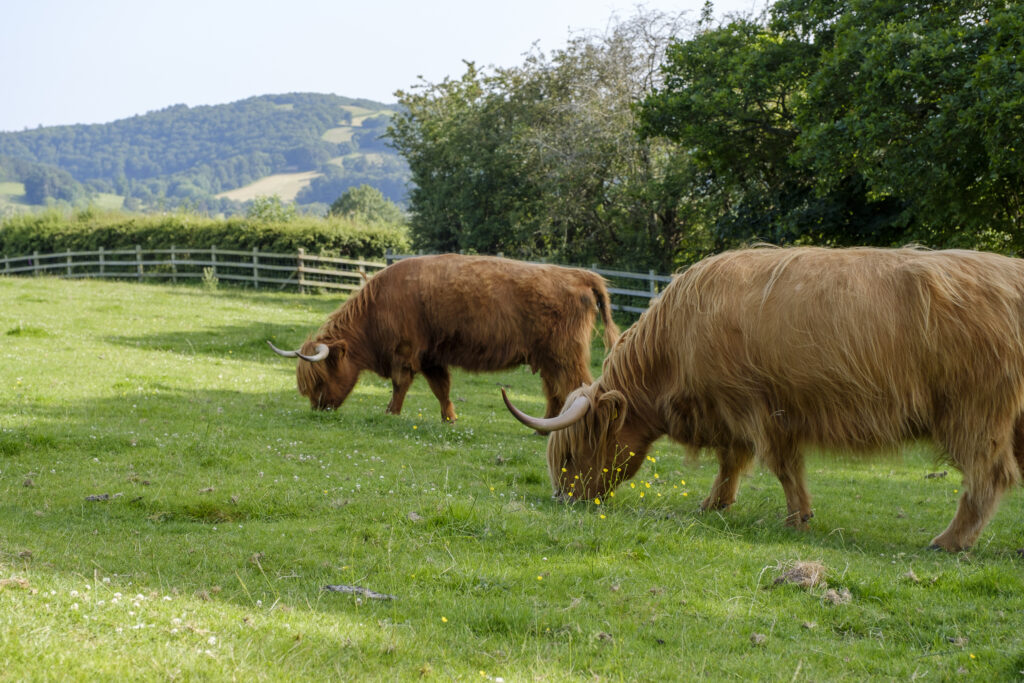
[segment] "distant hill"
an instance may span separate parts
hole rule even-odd
[[[368,100],[313,93],[293,93],[254,97],[223,105],[189,107],[183,104],[106,124],[45,127],[17,132],[0,133],[0,182],[9,188],[24,187],[24,194],[5,196],[16,204],[31,205],[61,202],[76,205],[102,197],[108,204],[111,196],[121,196],[126,209],[182,206],[229,213],[241,210],[242,203],[262,194],[277,194],[300,205],[329,205],[347,189],[365,183],[378,188],[388,199],[404,205],[409,172],[403,159],[379,139],[396,107]]]

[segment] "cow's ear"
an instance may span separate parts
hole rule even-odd
[[[598,408],[604,419],[608,421],[610,427],[610,431],[616,433],[620,430],[625,420],[628,407],[625,396],[619,391],[613,390],[601,394],[598,399]]]

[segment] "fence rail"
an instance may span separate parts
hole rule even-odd
[[[300,291],[319,290],[353,291],[359,289],[365,280],[391,263],[411,256],[388,253],[384,262],[337,258],[308,254],[303,250],[290,254],[226,249],[177,247],[148,249],[137,246],[131,249],[81,251],[11,256],[0,257],[0,275],[48,275],[74,279],[81,278],[133,279],[141,281],[168,280],[175,283],[190,280],[227,281],[255,287],[295,288]],[[646,274],[602,269],[594,267],[593,271],[608,279],[614,310],[641,314],[672,278],[651,271]]]

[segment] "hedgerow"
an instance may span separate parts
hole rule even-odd
[[[8,256],[41,253],[129,248],[137,245],[150,249],[176,247],[236,249],[286,253],[295,253],[301,248],[310,253],[353,258],[382,258],[387,249],[402,252],[410,247],[405,227],[360,223],[344,217],[321,218],[301,216],[285,222],[258,221],[243,217],[221,219],[180,212],[161,215],[149,215],[85,210],[73,213],[55,211],[13,216],[0,223],[0,253]]]

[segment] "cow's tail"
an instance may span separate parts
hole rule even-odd
[[[603,281],[593,289],[599,310],[600,309],[604,326],[604,341],[606,352],[610,351],[617,341],[620,335],[619,329],[612,318],[612,314],[610,298],[606,287]]]

